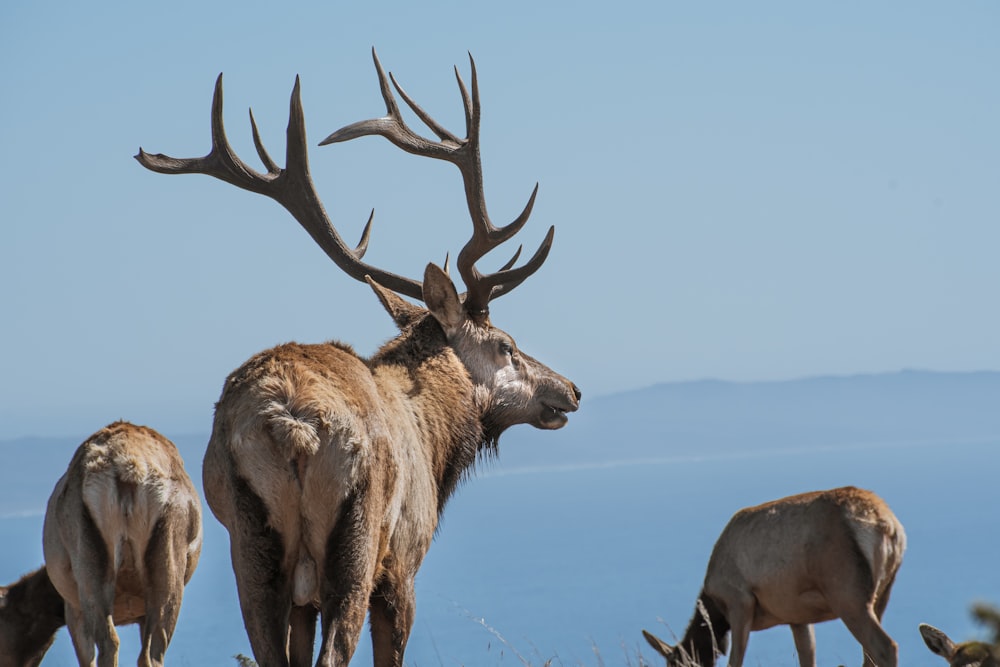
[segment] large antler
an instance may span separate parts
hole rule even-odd
[[[256,151],[267,170],[263,175],[251,168],[235,154],[226,137],[223,122],[222,74],[215,84],[211,115],[212,149],[206,157],[179,159],[160,154],[151,155],[140,149],[136,159],[148,169],[165,174],[198,173],[210,175],[241,188],[270,197],[286,208],[334,262],[349,275],[363,282],[367,274],[380,284],[394,291],[418,300],[422,300],[422,286],[420,282],[379,269],[361,261],[367,249],[374,211],[365,227],[359,244],[353,250],[347,246],[331,223],[315,190],[309,171],[304,118],[300,97],[300,84],[297,76],[291,96],[286,149],[286,168],[280,169],[263,147],[251,109],[250,118]]]
[[[547,257],[553,239],[554,227],[550,227],[546,236],[532,258],[520,267],[512,268],[520,253],[520,247],[512,259],[497,272],[483,276],[475,265],[480,258],[514,236],[524,225],[530,215],[538,189],[536,185],[524,210],[514,221],[503,227],[494,227],[488,216],[484,193],[479,141],[480,119],[480,103],[475,63],[470,54],[471,76],[471,96],[456,66],[455,73],[463,99],[466,119],[466,139],[460,139],[439,124],[408,96],[390,72],[388,79],[373,48],[372,53],[387,111],[387,116],[354,123],[338,130],[322,141],[320,145],[346,141],[365,135],[381,135],[409,153],[448,161],[456,165],[462,173],[468,206],[473,225],[473,236],[459,253],[456,264],[468,291],[464,298],[464,305],[470,315],[481,318],[488,315],[488,301],[512,290],[538,269]],[[413,112],[440,138],[439,143],[429,140],[413,132],[404,121],[389,84],[389,80]]]

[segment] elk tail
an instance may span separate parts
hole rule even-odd
[[[286,453],[291,460],[304,455],[312,456],[318,451],[321,441],[320,430],[324,422],[320,413],[311,402],[302,397],[303,392],[297,391],[297,385],[289,378],[280,376],[262,381],[262,387],[266,396],[266,402],[261,411],[272,438],[286,448]]]

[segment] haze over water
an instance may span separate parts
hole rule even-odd
[[[901,664],[934,666],[940,659],[926,651],[915,628],[920,621],[937,625],[961,640],[977,635],[967,610],[974,600],[1000,602],[1000,573],[996,567],[998,527],[996,473],[1000,466],[1000,434],[987,413],[979,423],[957,411],[974,404],[967,391],[992,401],[993,385],[973,376],[902,376],[844,381],[848,396],[866,397],[866,384],[879,383],[883,404],[870,397],[863,400],[892,427],[866,420],[851,400],[832,402],[819,384],[730,385],[661,387],[595,401],[568,428],[554,434],[515,428],[502,439],[499,461],[483,463],[448,505],[436,540],[417,578],[417,615],[405,662],[410,665],[521,665],[518,653],[535,666],[557,656],[556,665],[636,664],[636,651],[652,658],[639,633],[644,627],[667,638],[681,634],[691,615],[711,547],[728,518],[741,507],[803,491],[852,484],[874,490],[887,500],[906,528],[909,546],[885,618],[885,626],[900,646]],[[228,553],[228,537],[205,506],[205,546],[199,568],[187,590],[178,628],[167,657],[172,665],[232,665],[234,653],[251,654],[242,625]],[[42,455],[45,461],[16,476],[8,468],[0,488],[0,575],[8,581],[41,563],[41,507],[77,442],[37,441],[30,453],[24,443],[0,443],[0,452],[10,461],[14,444],[25,461]],[[747,665],[797,666],[790,631],[777,628],[751,636]],[[816,628],[819,665],[860,664],[860,647],[837,620]],[[818,398],[855,439],[806,442],[809,422],[824,430],[822,417],[806,407]],[[174,437],[198,485],[206,437]],[[75,664],[65,629],[43,663],[45,667]],[[123,665],[133,663],[138,643],[137,627],[121,627]],[[795,409],[787,415],[768,409],[767,394],[795,393],[799,400],[775,402]],[[940,392],[937,408],[918,410],[921,383]],[[727,401],[732,394],[760,424],[754,429]],[[367,630],[353,664],[371,663]],[[623,439],[608,439],[600,425],[611,425],[622,419]],[[43,492],[12,494],[31,479]],[[687,425],[669,412],[686,404]],[[638,425],[624,402],[648,416]],[[684,426],[688,436],[655,432]],[[716,414],[715,421],[701,418],[699,405]],[[644,406],[646,401],[663,402],[658,414]],[[890,406],[911,414],[908,426]],[[956,436],[941,438],[931,423]],[[785,436],[775,435],[775,423],[784,424]],[[913,424],[930,437],[915,437]]]

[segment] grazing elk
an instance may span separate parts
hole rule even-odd
[[[54,640],[57,632],[65,624],[64,601],[52,584],[45,567],[25,575],[12,585],[0,587],[0,664],[9,667],[37,667]]]
[[[48,503],[43,530],[43,546],[48,576],[65,602],[65,617],[80,667],[94,665],[95,648],[99,667],[117,666],[119,640],[114,625],[139,623],[141,638],[140,667],[162,666],[165,652],[173,634],[185,586],[194,572],[200,553],[202,537],[200,501],[177,450],[169,440],[150,428],[119,421],[96,432],[77,449],[65,474],[58,481]]]
[[[348,249],[329,220],[310,180],[298,79],[291,97],[285,169],[278,168],[263,148],[251,113],[255,146],[268,172],[260,175],[234,155],[223,130],[221,74],[217,80],[212,107],[212,151],[204,158],[180,159],[140,152],[137,158],[147,168],[164,173],[205,173],[280,202],[342,270],[355,279],[367,281],[401,332],[367,360],[342,343],[281,345],[256,355],[226,378],[203,466],[205,496],[214,514],[229,531],[233,566],[245,625],[256,660],[267,667],[311,664],[318,614],[322,641],[317,665],[346,665],[353,654],[368,611],[376,665],[400,665],[415,614],[414,578],[431,542],[447,499],[482,452],[495,452],[500,435],[511,425],[526,423],[542,429],[560,429],[577,408],[581,393],[574,384],[518,349],[511,336],[490,324],[488,302],[514,288],[541,266],[552,244],[552,228],[531,260],[514,269],[517,255],[496,273],[480,274],[476,261],[514,235],[526,223],[536,194],[513,223],[495,228],[487,215],[479,150],[480,105],[475,65],[472,61],[471,95],[455,69],[465,108],[467,137],[462,140],[442,127],[411,100],[391,76],[393,86],[421,120],[441,138],[436,143],[413,132],[404,121],[381,64],[372,52],[388,115],[350,125],[325,138],[322,145],[380,133],[405,151],[454,163],[462,174],[473,227],[472,237],[458,255],[457,268],[468,290],[460,296],[446,271],[429,263],[421,283],[363,263],[371,218],[356,249]],[[407,302],[400,295],[422,301],[426,308]]]
[[[946,633],[928,624],[919,624],[919,631],[928,648],[934,653],[943,657],[947,660],[950,667],[1000,667],[1000,646],[992,645],[984,642],[970,641],[957,644],[950,639]]]
[[[738,511],[724,529],[712,551],[696,611],[679,646],[672,646],[644,630],[645,639],[666,658],[670,667],[692,665],[710,667],[725,650],[727,632],[732,632],[732,649],[729,655],[729,667],[742,666],[750,632],[780,625],[790,625],[801,667],[815,667],[815,642],[812,624],[840,618],[864,649],[866,667],[896,667],[897,647],[880,624],[906,546],[904,529],[884,501],[871,492],[849,486],[788,497]]]

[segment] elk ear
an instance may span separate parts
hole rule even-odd
[[[949,659],[953,655],[955,648],[954,642],[942,631],[934,627],[927,624],[919,624],[919,630],[921,635],[928,648],[934,653]]]
[[[429,262],[425,270],[422,290],[423,294],[423,300],[430,312],[441,325],[448,336],[455,332],[465,320],[465,312],[457,291],[449,276],[441,268]]]
[[[674,648],[656,636],[643,629],[642,631],[643,635],[649,644],[659,653],[665,658],[669,659],[674,651]]]
[[[366,275],[365,280],[372,288],[384,307],[393,319],[397,326],[401,330],[411,325],[425,315],[427,311],[423,308],[410,303],[402,298],[394,292],[376,282],[370,275]]]

